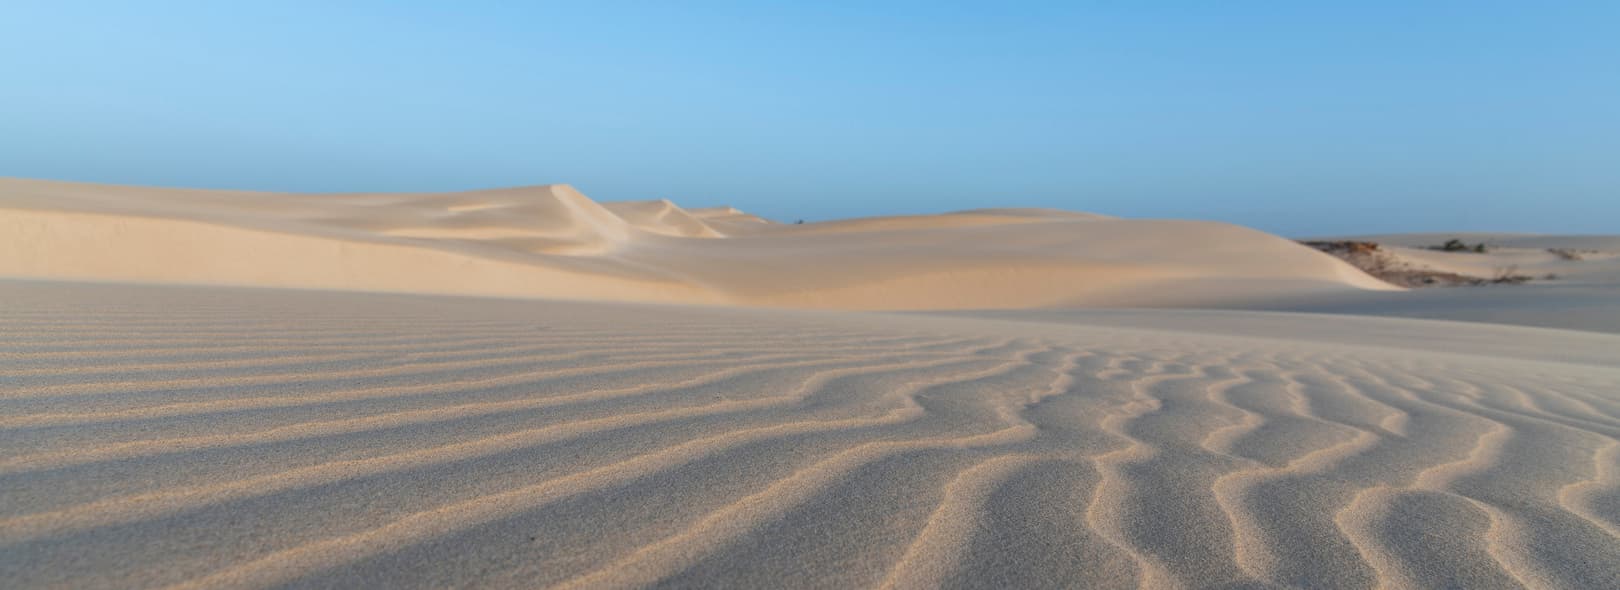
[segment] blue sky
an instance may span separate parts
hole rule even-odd
[[[499,2],[24,2],[0,7],[0,175],[136,184],[298,191],[431,191],[567,182],[599,200],[669,198],[690,207],[724,203],[785,220],[1007,206],[1046,206],[1130,216],[1218,219],[1291,235],[1424,230],[1496,230],[1620,234],[1620,2],[1257,2]]]

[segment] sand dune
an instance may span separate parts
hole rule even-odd
[[[1616,587],[1620,573],[1620,336],[1476,324],[1211,311],[1005,312],[954,316],[625,305],[245,289],[0,281],[0,365],[0,576],[8,587],[840,587]]]
[[[665,201],[600,205],[564,185],[440,194],[299,195],[123,187],[6,178],[0,185],[0,276],[59,279],[132,281],[627,301],[856,309],[946,309],[1092,305],[1181,306],[1236,302],[1280,295],[1393,289],[1336,259],[1270,234],[1219,223],[1124,219],[1046,210],[990,210],[793,225],[767,223],[727,208],[691,214]]]

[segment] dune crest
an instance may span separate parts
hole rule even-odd
[[[604,203],[603,206],[637,228],[647,232],[681,237],[708,238],[720,237],[724,235],[707,224],[704,220],[693,215],[666,199],[659,200],[614,202]]]

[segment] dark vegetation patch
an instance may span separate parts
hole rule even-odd
[[[1483,254],[1487,252],[1487,247],[1483,242],[1472,245],[1467,244],[1461,240],[1453,238],[1437,246],[1430,246],[1429,249],[1433,250],[1451,252],[1470,252]]]
[[[1581,250],[1569,248],[1548,248],[1547,251],[1566,261],[1580,261],[1585,260],[1587,255],[1595,254],[1599,254],[1601,251],[1593,250]]]

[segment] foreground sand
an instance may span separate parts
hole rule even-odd
[[[1217,311],[1010,311],[943,316],[576,303],[279,290],[0,282],[0,579],[7,588],[258,587],[901,587],[1620,587],[1620,337],[1595,333],[1417,320]]]

